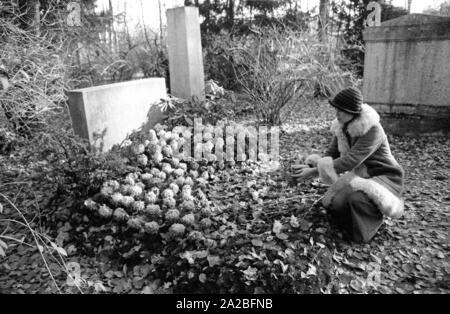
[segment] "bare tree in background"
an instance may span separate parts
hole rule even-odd
[[[325,41],[327,37],[327,29],[329,17],[329,9],[330,1],[328,0],[320,0],[319,13],[319,21],[318,25],[319,29],[319,38],[321,41]]]
[[[18,1],[20,16],[21,14],[21,27],[26,30],[33,30],[37,36],[40,34],[40,0],[20,0]]]
[[[160,35],[160,42],[162,46],[163,40],[163,28],[162,11],[162,7],[161,0],[158,0],[159,17]]]
[[[412,0],[408,0],[408,3],[407,10],[410,15],[411,11]]]

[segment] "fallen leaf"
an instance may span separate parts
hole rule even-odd
[[[283,227],[282,223],[278,220],[275,220],[274,222],[272,231],[276,234],[279,234],[281,231]]]
[[[206,274],[202,273],[199,275],[199,280],[201,283],[205,283],[207,279],[207,278]]]

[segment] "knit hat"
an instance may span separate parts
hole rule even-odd
[[[351,114],[357,114],[361,112],[362,108],[363,98],[362,94],[360,90],[354,87],[350,87],[345,89],[340,92],[331,100],[328,101],[332,106],[338,109]]]

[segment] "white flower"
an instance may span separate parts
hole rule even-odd
[[[141,180],[146,183],[147,183],[154,177],[149,173],[143,173],[141,176]]]
[[[139,145],[135,145],[131,146],[132,153],[135,155],[139,155],[144,153],[145,151],[145,146],[142,144],[137,144]]]
[[[216,147],[224,147],[225,142],[224,142],[223,138],[215,138],[213,142],[214,143]]]
[[[212,124],[207,124],[204,129],[203,132],[206,133],[214,133],[214,126],[210,125]]]
[[[157,131],[157,134],[160,139],[164,139],[165,137],[166,131],[165,131],[161,129],[162,130]]]
[[[149,152],[153,155],[157,153],[161,153],[161,151],[162,151],[160,146],[159,146],[158,142],[151,142],[149,146]]]
[[[157,164],[161,163],[161,162],[163,159],[163,155],[161,153],[157,152],[154,155],[153,153],[152,160]]]
[[[185,182],[185,178],[183,177],[178,177],[175,181],[176,184],[180,187],[184,186]]]
[[[122,208],[117,208],[114,212],[113,216],[116,221],[124,221],[129,219],[129,216],[127,212]]]
[[[167,189],[163,191],[162,196],[163,199],[170,198],[174,198],[174,194],[175,194],[173,190],[169,189]]]
[[[138,218],[130,218],[127,223],[130,228],[139,230],[143,227],[144,223],[144,221],[142,219]]]
[[[149,203],[147,204],[152,204],[156,203],[158,199],[156,195],[152,192],[147,192],[149,193],[146,193],[144,198],[145,202]]]
[[[175,224],[174,224],[170,227],[169,232],[172,236],[179,236],[184,234],[186,229],[184,225],[182,224],[177,224],[179,223]]]
[[[203,150],[204,152],[210,154],[208,153],[212,153],[211,152],[214,147],[214,144],[210,141],[209,141],[203,145]]]
[[[179,168],[180,166],[180,159],[173,157],[175,158],[172,158],[171,162],[173,167],[175,168]]]
[[[166,146],[167,146],[167,142],[162,138],[158,141],[158,145],[162,148]]]
[[[158,140],[157,135],[155,131],[155,129],[154,131],[153,129],[149,131],[149,140],[152,141],[156,141]]]
[[[169,208],[174,208],[176,205],[176,200],[172,198],[166,198],[164,199],[163,200],[163,205],[164,205]]]
[[[165,215],[165,219],[169,221],[174,221],[178,220],[180,216],[180,212],[176,209],[172,209],[168,211],[167,211]]]
[[[130,191],[132,186],[128,184],[125,184],[121,186],[121,193],[125,195],[130,195]]]
[[[169,158],[173,156],[173,151],[171,147],[172,146],[167,145],[165,146],[163,146],[162,152],[164,156],[169,157]]]
[[[160,231],[159,230],[160,227],[158,223],[154,221],[150,221],[152,222],[145,223],[144,228],[144,232],[148,234],[156,234]]]
[[[166,141],[167,141],[171,140],[174,136],[173,132],[169,131],[166,131],[163,137]]]
[[[135,186],[131,186],[129,190],[130,196],[135,197],[137,197],[143,194],[143,190],[141,186],[137,185],[133,185]]]
[[[134,185],[137,179],[138,179],[138,175],[134,173],[130,173],[126,176],[125,180],[125,184]]]
[[[190,171],[189,173],[192,178],[198,178],[199,174],[198,175],[198,171],[194,170],[190,170]]]
[[[170,185],[169,183],[169,188],[175,193],[173,194],[178,194],[179,190],[180,190],[179,186],[175,183],[171,183]]]
[[[84,203],[84,206],[90,210],[93,211],[97,210],[98,204],[96,202],[91,199],[87,199]]]
[[[174,173],[175,177],[180,177],[184,176],[185,173],[184,170],[180,169],[176,169],[175,171],[174,169],[173,175]]]
[[[190,238],[188,239],[195,240],[202,240],[204,238],[203,234],[199,231],[191,231],[188,237]]]
[[[188,168],[187,164],[183,162],[180,162],[179,166],[177,167],[180,169],[181,169],[186,172]]]
[[[121,205],[128,208],[133,204],[134,200],[134,198],[130,196],[125,196],[122,198],[122,202]]]
[[[168,163],[162,163],[162,165],[161,170],[167,174],[169,174],[170,175],[174,170],[170,164]]]
[[[146,207],[145,206],[145,202],[143,201],[135,201],[132,206],[133,208],[136,212],[140,212],[144,211]]]
[[[121,204],[123,199],[123,195],[120,193],[117,192],[113,194],[111,198],[113,204],[117,206],[117,205]]]
[[[107,197],[111,196],[114,192],[113,188],[109,186],[104,186],[101,188],[101,192],[100,192],[102,196]]]
[[[99,211],[98,211],[100,216],[103,218],[109,218],[111,217],[113,213],[112,209],[105,205],[101,205],[103,206],[100,206]]]
[[[187,177],[185,180],[185,185],[193,187],[194,186],[194,182],[192,178],[191,177]]]
[[[158,124],[155,125],[153,129],[157,132],[162,131],[160,130],[164,130],[163,124],[162,126],[159,122]]]
[[[211,216],[212,212],[211,208],[209,206],[205,206],[201,208],[201,213],[202,215],[207,217]]]
[[[195,209],[195,204],[193,200],[186,200],[188,201],[183,201],[182,205],[181,203],[181,208],[187,211],[194,211]]]
[[[144,154],[142,154],[138,156],[137,159],[138,164],[145,167],[148,163],[148,157]]]
[[[186,129],[186,127],[182,126],[177,126],[173,128],[172,133],[173,133],[177,135],[182,134]]]
[[[203,138],[205,141],[209,141],[213,139],[213,134],[212,136],[211,132],[206,132],[203,134]]]
[[[118,181],[114,180],[110,180],[106,182],[105,186],[111,187],[114,191],[116,191],[120,189],[120,183]]]
[[[200,227],[203,229],[207,229],[211,227],[212,223],[212,221],[208,218],[203,218],[200,222]]]
[[[195,223],[195,215],[191,213],[189,214],[188,214],[182,217],[182,222],[186,225],[194,225]]]
[[[185,193],[189,194],[190,195],[192,191],[192,187],[191,185],[187,185],[187,184],[182,187],[182,192]]]
[[[162,212],[162,211],[158,205],[157,205],[152,204],[147,206],[145,212],[149,215],[156,216],[160,216]]]

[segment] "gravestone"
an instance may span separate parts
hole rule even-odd
[[[382,116],[382,124],[393,133],[416,133],[442,131],[450,132],[450,17],[444,17],[419,14],[411,14],[387,21],[376,27],[369,27],[362,33],[366,46],[363,92],[365,101],[376,109]]]
[[[155,105],[160,99],[167,98],[165,82],[164,78],[150,78],[148,79],[138,80],[69,91],[67,95],[69,99],[69,107],[73,128],[76,134],[83,138],[88,139],[95,151],[104,152],[108,151],[114,144],[119,144],[131,133],[135,130],[142,128],[145,130],[149,129],[161,121],[162,115],[159,106]]]
[[[170,83],[170,91],[173,96],[185,99],[189,99],[195,96],[199,99],[204,99],[204,88],[205,90],[203,60],[200,29],[199,12],[197,7],[180,7],[167,10],[168,40]]]

